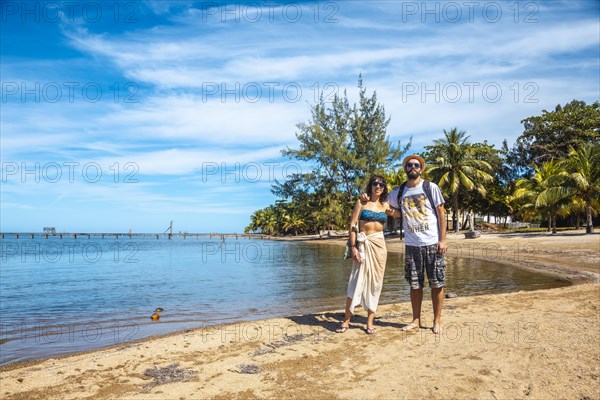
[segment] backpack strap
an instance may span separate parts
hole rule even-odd
[[[438,239],[441,240],[441,232],[440,223],[438,220],[437,212],[436,207],[433,200],[433,196],[431,192],[431,182],[427,180],[424,180],[423,187],[424,190],[429,200],[432,207],[432,212],[436,220],[437,229],[438,233]]]
[[[400,239],[403,240],[404,236],[403,231],[403,227],[402,206],[402,195],[407,183],[406,181],[400,185],[398,194],[397,195],[397,202],[400,214],[400,219],[399,217],[400,223]]]

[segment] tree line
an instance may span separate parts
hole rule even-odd
[[[574,216],[578,228],[583,220],[588,233],[593,232],[592,218],[600,211],[600,101],[589,105],[582,101],[574,100],[567,104],[523,120],[524,131],[511,147],[504,141],[500,150],[484,141],[472,143],[466,132],[457,128],[442,131],[440,136],[420,154],[426,160],[427,166],[424,177],[440,185],[452,218],[449,228],[458,231],[467,222],[459,220],[459,215],[473,214],[524,221],[545,222],[555,233],[557,217]],[[388,120],[384,106],[377,101],[376,91],[369,97],[360,76],[358,81],[359,95],[358,103],[351,106],[345,91],[342,96],[336,95],[329,106],[322,99],[311,108],[311,120],[297,124],[299,148],[281,150],[284,156],[305,162],[309,167],[306,172],[290,175],[283,182],[275,181],[271,190],[279,199],[272,205],[254,212],[245,231],[272,235],[317,233],[322,230],[346,230],[354,204],[370,176],[375,173],[385,176],[390,190],[407,179],[400,163],[411,147],[412,136],[406,145],[391,142],[387,133]]]

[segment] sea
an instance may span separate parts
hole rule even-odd
[[[90,350],[178,331],[267,318],[295,316],[331,310],[344,310],[347,283],[351,269],[351,261],[343,259],[343,247],[318,241],[304,242],[263,240],[243,237],[203,236],[176,236],[170,239],[164,236],[77,237],[65,236],[35,237],[6,235],[0,242],[0,365]],[[552,276],[508,266],[498,262],[525,257],[536,249],[501,249],[491,243],[485,249],[453,246],[447,257],[446,290],[460,296],[470,296],[561,287],[571,283]],[[408,302],[409,288],[403,277],[403,254],[389,253],[380,303]],[[475,259],[473,254],[485,250],[486,261]],[[152,320],[151,316],[157,308],[162,308],[159,320]]]

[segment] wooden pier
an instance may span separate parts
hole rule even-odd
[[[47,239],[53,237],[60,239],[66,238],[79,239],[89,239],[96,237],[103,239],[118,239],[122,238],[126,239],[130,239],[142,237],[154,237],[157,239],[164,238],[170,240],[174,238],[181,238],[185,240],[190,238],[198,240],[202,237],[213,238],[218,238],[223,241],[228,238],[243,239],[263,239],[261,240],[273,239],[273,237],[265,234],[251,234],[229,233],[107,233],[65,232],[61,233],[29,232],[0,232],[0,239],[10,238],[21,239],[29,239],[42,238]]]

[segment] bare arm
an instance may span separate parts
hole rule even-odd
[[[441,254],[445,254],[447,250],[446,231],[446,211],[443,203],[436,207],[437,220],[438,222],[439,235],[438,250]]]
[[[354,246],[356,245],[356,233],[358,233],[354,231],[354,227],[357,223],[358,221],[361,208],[361,204],[360,200],[357,200],[354,209],[351,219],[349,230],[349,236],[351,244]]]
[[[349,230],[349,239],[352,247],[352,256],[355,261],[360,262],[360,255],[356,246],[356,241],[357,233],[354,229],[354,227],[358,222],[361,209],[361,201],[357,199],[351,219]]]

